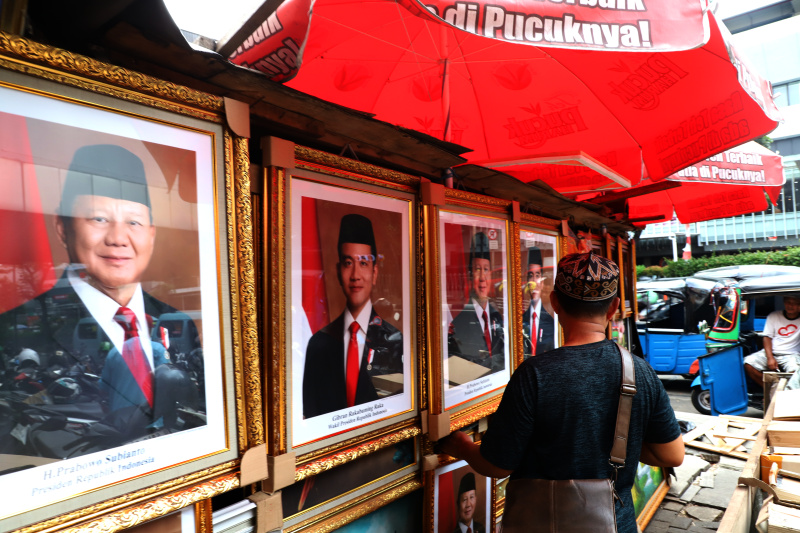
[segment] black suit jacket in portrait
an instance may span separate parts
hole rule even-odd
[[[554,319],[542,306],[537,331],[535,332],[537,341],[536,346],[535,355],[555,349],[554,335],[555,325]],[[532,351],[531,318],[531,312],[530,307],[531,303],[528,307],[523,315],[523,353],[526,358],[530,356]]]
[[[489,303],[488,308],[489,327],[491,332],[491,354],[488,352],[483,330],[477,316],[474,305],[471,300],[451,323],[448,338],[448,357],[457,356],[490,369],[491,373],[505,369],[504,352],[504,328],[502,315]]]
[[[91,388],[84,388],[76,403],[58,404],[49,408],[79,410],[84,418],[102,421],[88,429],[55,428],[32,426],[27,445],[15,454],[59,458],[76,457],[84,454],[115,447],[151,433],[146,426],[152,422],[152,411],[132,405],[126,409],[110,412],[120,391],[132,398],[143,397],[130,371],[102,329],[64,275],[53,288],[31,301],[0,315],[0,345],[9,356],[16,355],[22,347],[31,348],[39,354],[41,371],[56,364],[70,370],[68,376],[84,376],[88,378],[84,384],[95,383]],[[145,312],[155,320],[164,313],[177,313],[174,308],[143,292]],[[37,316],[39,332],[15,336],[12,329],[4,326],[10,323],[21,323],[29,316]],[[157,366],[166,362],[163,352],[154,348],[154,361]],[[102,427],[97,435],[91,434],[93,427]],[[157,380],[154,385],[157,398],[159,389]],[[87,376],[101,376],[100,382]],[[106,364],[108,356],[115,363]],[[132,404],[140,403],[134,398]]]
[[[303,415],[306,419],[342,409],[347,408],[344,343],[344,312],[339,317],[321,329],[312,336],[307,346],[303,380]],[[372,380],[373,376],[403,373],[403,345],[402,332],[381,318],[373,309],[369,321],[356,391],[355,405],[378,400],[379,396]],[[403,387],[385,396],[403,393]],[[372,350],[372,362],[368,363],[370,350]]]

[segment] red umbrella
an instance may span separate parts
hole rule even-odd
[[[755,142],[748,142],[688,167],[657,184],[649,180],[629,190],[587,200],[594,203],[605,203],[622,200],[627,196],[628,216],[633,223],[639,225],[671,220],[674,211],[681,223],[686,224],[708,220],[731,217],[766,210],[769,201],[775,204],[785,182],[781,157]]]
[[[260,70],[294,88],[345,106],[375,114],[377,118],[470,147],[469,162],[504,170],[525,182],[541,178],[561,193],[571,194],[637,185],[644,176],[659,180],[690,164],[776,128],[777,113],[766,83],[751,72],[736,54],[713,17],[706,18],[697,0],[646,1],[646,9],[640,0],[561,2],[495,0],[494,4],[431,2],[427,8],[413,0],[316,0],[287,0],[230,58],[234,62]],[[469,32],[491,34],[491,38]]]

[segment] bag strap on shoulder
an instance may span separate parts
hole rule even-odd
[[[610,456],[610,464],[616,468],[614,469],[623,467],[625,462],[627,449],[628,434],[633,398],[636,393],[635,376],[635,372],[634,365],[631,353],[626,349],[617,344],[622,360],[622,376],[619,402],[615,430],[615,434]]]

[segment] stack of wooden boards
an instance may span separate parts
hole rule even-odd
[[[768,449],[761,455],[761,472],[762,480],[769,485],[774,496],[765,506],[766,511],[764,531],[768,533],[800,533],[800,390],[785,390],[776,393],[774,399],[774,412],[772,420],[767,426]]]
[[[750,443],[756,440],[756,435],[762,427],[762,421],[758,419],[725,415],[711,418],[708,422],[700,424],[683,436],[684,445],[708,451],[739,458],[747,461],[749,451],[747,447]]]

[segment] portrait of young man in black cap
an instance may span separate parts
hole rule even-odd
[[[492,264],[488,236],[482,231],[477,231],[472,238],[470,249],[467,259],[467,276],[470,289],[469,299],[450,324],[448,335],[448,358],[458,357],[489,369],[488,374],[505,369],[504,326],[503,316],[490,302]]]
[[[554,335],[555,323],[553,316],[549,313],[543,304],[542,296],[545,282],[542,253],[539,247],[533,246],[528,249],[527,260],[526,282],[523,290],[525,297],[529,298],[529,304],[526,308],[523,315],[523,345],[525,358],[551,350],[555,347]]]
[[[337,318],[315,333],[308,342],[303,375],[303,415],[306,419],[402,393],[403,387],[389,391],[379,391],[372,377],[403,373],[403,337],[401,332],[377,314],[371,299],[373,288],[377,285],[379,272],[377,248],[371,220],[361,214],[347,214],[341,218],[337,247],[338,252],[337,279],[346,300],[345,309]]]
[[[74,154],[65,178],[55,223],[55,232],[68,257],[69,264],[56,286],[37,298],[44,305],[42,334],[36,341],[42,357],[41,366],[62,365],[69,369],[70,381],[62,380],[61,388],[76,391],[75,402],[81,402],[84,418],[103,420],[91,427],[105,426],[106,438],[91,439],[87,433],[62,429],[55,431],[31,431],[32,445],[25,448],[25,454],[34,450],[41,455],[65,458],[113,447],[164,428],[163,410],[158,408],[158,402],[189,383],[183,374],[166,377],[159,369],[171,360],[161,339],[151,337],[152,322],[164,313],[178,313],[175,308],[153,297],[142,289],[141,281],[153,255],[156,235],[145,168],[140,158],[126,148],[110,144],[81,146]],[[84,380],[80,371],[100,376],[95,394],[84,381],[82,395],[80,384]],[[94,332],[92,343],[82,340],[86,331]],[[199,391],[190,384],[192,401],[196,401]]]

